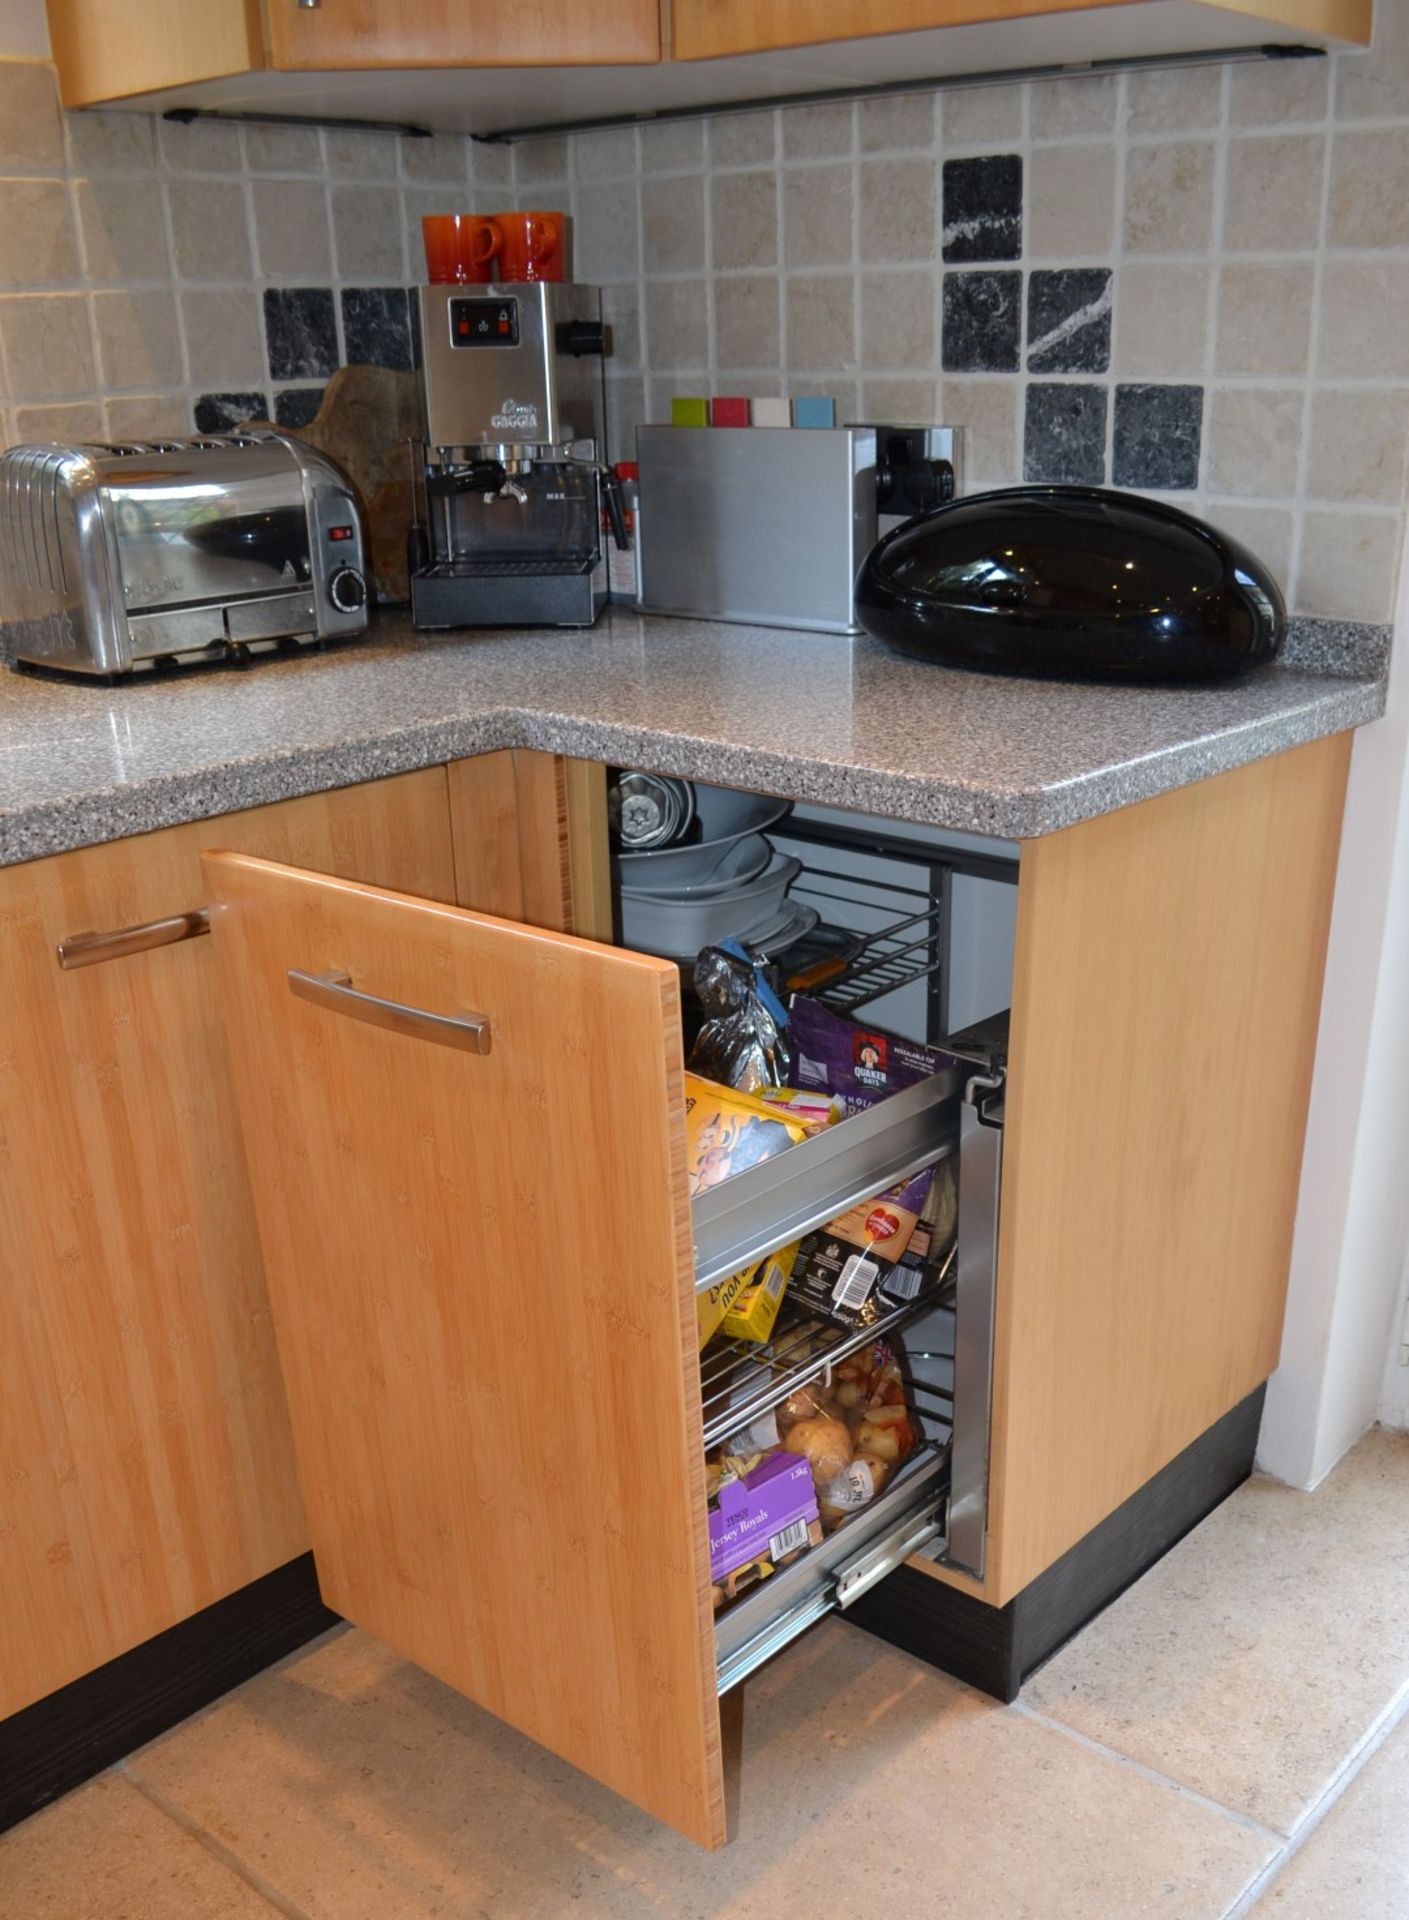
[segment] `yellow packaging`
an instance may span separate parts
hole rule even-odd
[[[734,1304],[753,1278],[754,1269],[747,1269],[696,1295],[699,1335],[699,1346],[701,1350],[720,1326],[730,1308]]]
[[[775,1110],[760,1099],[687,1072],[685,1076],[686,1166],[689,1191],[692,1196],[806,1138],[811,1128],[785,1110]]]
[[[768,1256],[746,1275],[748,1283],[724,1312],[721,1323],[723,1331],[731,1337],[766,1343],[771,1335],[800,1245],[800,1240]]]

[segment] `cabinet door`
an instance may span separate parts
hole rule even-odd
[[[307,1541],[213,982],[212,941],[203,937],[61,972],[55,944],[83,931],[122,928],[188,912],[204,903],[200,850],[213,842],[258,850],[337,872],[451,898],[454,878],[444,769],[434,769],[0,870],[0,1526],[0,1717],[21,1708],[307,1550]]]
[[[295,70],[471,66],[563,66],[579,64],[652,63],[660,58],[659,0],[533,0],[533,4],[486,6],[475,0],[329,0],[319,8],[299,4],[299,0],[270,0],[265,12],[270,65]]]
[[[305,1502],[327,1603],[510,1723],[706,1846],[725,1836],[707,1543],[691,1225],[685,1179],[678,971],[665,961],[228,853],[207,856],[217,971]]]

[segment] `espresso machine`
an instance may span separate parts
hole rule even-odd
[[[603,459],[605,341],[599,289],[562,281],[478,284],[431,284],[418,288],[420,370],[425,437],[412,447],[414,510],[409,566],[413,622],[420,630],[480,626],[591,626],[608,596],[602,529],[604,507],[620,547],[627,545],[619,486]]]

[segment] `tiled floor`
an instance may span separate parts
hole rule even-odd
[[[740,1831],[723,1853],[704,1855],[355,1631],[336,1631],[0,1840],[0,1915],[5,1920],[550,1920],[572,1913],[586,1920],[830,1920],[841,1914],[984,1920],[1407,1920],[1409,1903],[1409,1435],[1372,1434],[1314,1496],[1251,1482],[1003,1708],[839,1622],[824,1623],[749,1684]]]

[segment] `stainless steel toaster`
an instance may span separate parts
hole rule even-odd
[[[368,621],[363,534],[356,498],[333,462],[291,437],[259,430],[190,440],[114,445],[24,445],[0,454],[0,650],[23,662],[81,674],[116,676],[171,662],[206,660],[359,633]]]

